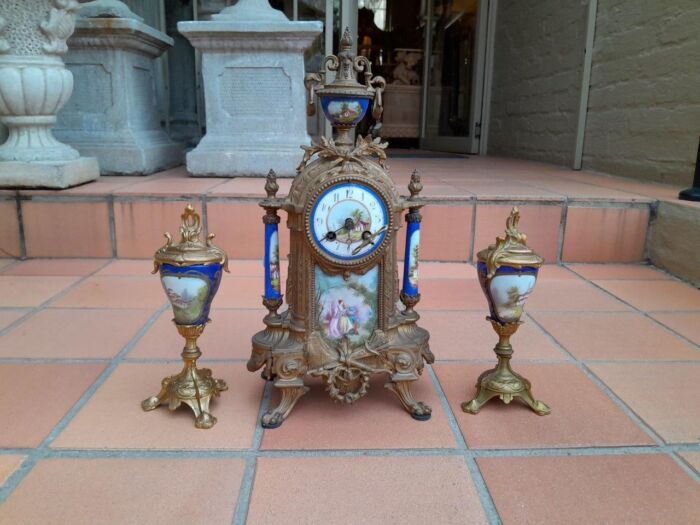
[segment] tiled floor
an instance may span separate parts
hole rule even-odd
[[[188,410],[143,412],[138,402],[155,393],[163,376],[177,371],[181,340],[169,322],[170,314],[160,287],[146,260],[34,260],[24,262],[0,260],[0,503],[0,524],[95,523],[241,524],[358,523],[538,523],[695,523],[700,515],[700,291],[649,266],[617,264],[546,266],[529,304],[526,322],[514,337],[514,368],[532,380],[534,395],[551,406],[553,414],[541,418],[520,405],[491,402],[476,416],[465,414],[458,405],[473,394],[476,376],[493,363],[494,334],[485,320],[485,303],[470,264],[426,263],[422,265],[422,324],[431,331],[431,346],[438,359],[416,386],[416,395],[433,406],[430,422],[414,422],[378,381],[365,398],[350,408],[333,404],[317,382],[280,429],[263,431],[258,422],[260,412],[276,400],[273,387],[245,369],[251,335],[260,327],[264,311],[260,304],[261,266],[255,261],[234,260],[212,310],[213,321],[199,341],[209,366],[231,386],[212,406],[219,422],[211,431],[196,430]]]

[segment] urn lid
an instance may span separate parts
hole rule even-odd
[[[346,27],[340,42],[338,56],[330,55],[326,56],[325,61],[328,70],[337,72],[334,81],[316,89],[315,92],[321,96],[341,96],[367,98],[374,98],[375,88],[370,85],[371,74],[371,64],[365,56],[357,56],[352,53],[352,45],[353,41],[348,27]],[[356,76],[358,71],[364,71],[365,85],[357,81]]]
[[[222,264],[225,270],[228,271],[228,258],[225,252],[212,244],[213,234],[208,235],[205,243],[200,240],[200,236],[202,228],[200,217],[195,211],[191,204],[188,204],[181,216],[182,222],[180,228],[181,239],[179,243],[173,243],[173,239],[170,233],[163,234],[167,240],[166,244],[157,251],[154,256],[154,274],[162,264],[169,264],[177,266],[188,266],[204,264]]]
[[[486,264],[487,272],[487,278],[492,278],[500,266],[506,266],[518,268],[527,267],[532,267],[539,268],[544,263],[544,259],[537,254],[530,248],[526,245],[526,235],[518,230],[518,224],[520,217],[518,208],[514,206],[506,222],[505,238],[497,237],[496,243],[481,251],[477,255],[478,261]]]

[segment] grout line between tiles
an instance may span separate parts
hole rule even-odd
[[[232,521],[232,525],[245,525],[247,518],[257,466],[257,457],[253,456],[246,459],[244,474],[241,480],[241,484],[236,504]]]
[[[700,346],[689,339],[680,333],[669,327],[653,317],[647,312],[630,303],[619,297],[612,292],[579,274],[574,270],[567,267],[567,270],[582,278],[582,280],[594,288],[619,301],[629,307],[637,313],[651,320],[655,324],[689,344],[695,351],[700,351]],[[685,313],[687,311],[676,310],[672,310],[669,312],[677,313],[681,312]],[[686,313],[698,313],[697,311],[690,311]],[[653,313],[664,313],[657,311]]]
[[[16,192],[15,200],[16,208],[16,212],[18,223],[19,248],[20,248],[19,258],[24,260],[27,256],[26,243],[26,236],[24,224],[24,218],[21,203],[19,196],[19,192]]]
[[[22,464],[20,468],[11,475],[0,489],[0,505],[4,502],[33,468],[37,461],[47,456],[50,452],[50,445],[67,426],[95,393],[100,388],[135,345],[151,327],[164,310],[169,307],[169,304],[164,304],[154,313],[116,356],[112,359],[110,364],[103,370],[92,384],[83,393],[43,440]]]
[[[478,466],[472,457],[465,457],[465,462],[486,517],[491,525],[500,525],[502,522],[498,513],[491,494]],[[457,449],[464,451],[469,449],[457,422],[448,400],[432,366],[427,367],[434,389],[440,401],[441,407],[446,416],[449,425],[456,443],[457,443]]]
[[[33,307],[29,307],[29,311],[8,325],[0,331],[0,337],[4,335],[25,321],[37,314],[38,312],[64,296],[96,273],[104,268],[111,263],[111,259],[106,259],[104,264],[100,266],[91,272],[79,278],[74,282],[50,297],[45,301],[37,306]],[[76,276],[68,276],[72,278]]]
[[[661,437],[615,393],[587,367],[585,363],[579,360],[565,348],[563,344],[560,342],[548,331],[535,318],[531,318],[532,322],[537,325],[552,342],[557,345],[566,353],[570,355],[573,360],[573,364],[591,381],[624,413],[646,434],[660,447],[664,447],[665,443]]]

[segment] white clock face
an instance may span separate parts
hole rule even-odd
[[[310,220],[311,233],[314,241],[321,251],[335,258],[349,261],[366,257],[380,246],[387,233],[388,227],[388,213],[383,201],[375,191],[366,186],[356,183],[340,183],[325,190],[318,198],[312,209]]]

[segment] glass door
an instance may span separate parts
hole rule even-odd
[[[422,96],[421,148],[461,153],[478,153],[484,72],[486,15],[488,0],[426,0],[425,55]]]

